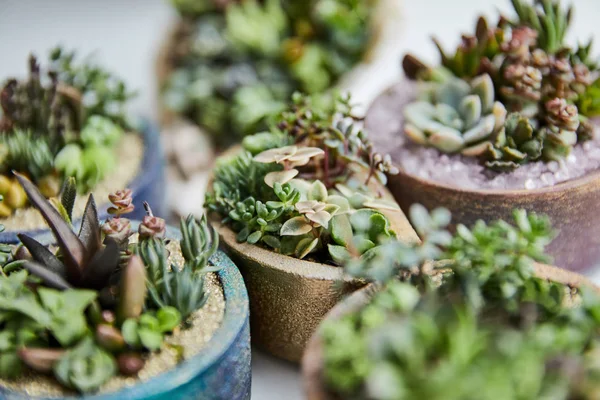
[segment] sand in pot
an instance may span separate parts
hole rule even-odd
[[[523,165],[510,173],[500,173],[492,171],[481,164],[478,159],[457,154],[445,154],[432,147],[427,147],[413,143],[404,134],[404,107],[416,98],[418,84],[404,81],[390,88],[373,103],[366,120],[366,125],[372,133],[371,138],[377,148],[389,153],[398,167],[409,174],[426,180],[438,182],[450,186],[467,189],[515,189],[533,189],[551,186],[561,182],[580,177],[600,168],[600,135],[595,124],[595,139],[574,146],[571,153],[565,160],[548,162],[539,161]]]

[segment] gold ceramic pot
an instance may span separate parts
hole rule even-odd
[[[440,206],[451,210],[453,221],[452,230],[458,222],[470,226],[480,219],[489,222],[500,219],[510,220],[514,209],[524,209],[528,211],[548,215],[558,234],[548,248],[548,252],[553,258],[553,263],[567,269],[580,272],[594,267],[600,263],[600,177],[600,171],[594,171],[586,175],[547,187],[528,190],[513,190],[467,189],[454,186],[449,183],[420,178],[400,168],[399,174],[389,177],[388,187],[402,208],[407,209],[414,203],[422,204],[430,210]],[[367,114],[365,123],[375,148],[383,152],[389,152],[391,135],[402,135],[401,117],[397,117],[390,121],[387,113],[380,111],[393,107],[401,115],[404,107],[412,98],[405,93],[414,92],[414,85],[407,82],[400,82],[380,95],[371,106]],[[395,154],[392,150],[390,154],[394,161]]]
[[[308,400],[339,400],[338,396],[328,390],[323,378],[323,359],[322,348],[323,344],[318,329],[308,343],[302,361],[302,372],[303,386]],[[572,288],[584,287],[591,287],[598,293],[600,293],[600,289],[584,276],[564,269],[553,266],[541,264],[535,264],[535,274],[540,278],[559,283]],[[357,291],[338,304],[325,316],[324,320],[336,320],[346,315],[356,311],[364,307],[377,292],[380,287],[372,284]]]
[[[235,232],[220,222],[221,216],[212,215],[210,221],[219,233],[222,247],[242,272],[250,298],[251,336],[253,343],[273,355],[294,362],[300,362],[306,343],[326,313],[346,295],[365,285],[365,282],[344,276],[342,268],[283,255],[255,245],[237,242]],[[391,229],[395,231],[399,240],[415,244],[419,239],[403,212],[382,210],[391,223]],[[369,185],[371,189],[380,191],[385,199],[394,201],[391,193],[382,185],[372,180]],[[226,152],[234,153],[235,149]],[[209,190],[213,185],[209,182]]]

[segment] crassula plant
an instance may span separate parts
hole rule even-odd
[[[180,262],[170,257],[168,246],[170,241],[165,234],[165,221],[153,215],[149,206],[136,234],[125,216],[133,210],[130,190],[118,191],[110,196],[112,217],[103,223],[99,221],[93,194],[89,196],[81,226],[76,233],[71,224],[71,214],[76,192],[75,182],[70,178],[63,189],[60,201],[49,202],[33,183],[23,175],[15,175],[32,204],[43,216],[53,233],[55,244],[48,246],[25,234],[18,235],[22,243],[10,252],[2,251],[4,255],[0,273],[0,379],[17,379],[30,371],[53,375],[62,386],[82,393],[95,392],[115,375],[135,376],[144,366],[148,358],[166,345],[166,337],[177,331],[187,328],[190,316],[203,307],[208,297],[204,283],[207,273],[218,270],[208,261],[218,247],[218,239],[204,220],[197,222],[191,217],[181,221]]]
[[[29,77],[22,79],[8,79],[0,90],[0,191],[6,200],[0,205],[0,217],[9,217],[14,210],[26,206],[27,198],[16,180],[11,174],[13,170],[27,175],[47,198],[56,196],[66,178],[76,177],[80,193],[89,191],[111,171],[116,162],[115,147],[128,125],[124,113],[124,104],[131,96],[122,82],[101,68],[86,62],[76,63],[74,53],[66,53],[61,48],[53,50],[47,66],[42,67],[35,56],[30,55],[28,67]]]
[[[536,398],[593,399],[598,394],[597,373],[597,353],[600,298],[589,288],[576,289],[535,276],[534,261],[547,261],[543,248],[554,236],[547,218],[516,210],[514,226],[502,221],[486,224],[480,221],[471,228],[460,225],[452,236],[442,228],[450,221],[446,210],[437,210],[430,215],[421,206],[414,206],[410,213],[415,226],[427,239],[423,244],[410,246],[392,240],[374,257],[363,257],[348,264],[348,272],[386,284],[368,304],[337,319],[326,322],[321,331],[323,341],[324,379],[330,391],[343,398],[364,399],[463,399],[467,398],[490,399]],[[423,261],[427,258],[441,260],[434,263]]]
[[[212,190],[207,194],[206,207],[220,216],[237,234],[238,241],[262,245],[282,254],[328,262],[339,262],[350,254],[362,254],[395,236],[389,221],[380,210],[399,210],[393,201],[386,200],[371,183],[377,181],[385,183],[387,173],[396,172],[388,157],[374,152],[365,132],[355,125],[349,98],[318,99],[323,103],[319,105],[308,97],[296,94],[290,107],[280,114],[271,130],[246,137],[240,154],[222,158],[215,169]],[[362,230],[365,223],[370,224],[370,229]]]
[[[319,93],[333,86],[344,73],[348,71],[365,56],[368,41],[374,33],[369,24],[376,1],[314,0],[301,2],[272,0],[262,1],[221,1],[217,0],[185,1],[172,1],[183,17],[169,49],[169,61],[175,69],[165,83],[163,101],[169,109],[185,115],[209,130],[220,145],[264,128],[266,116],[285,108],[287,99],[296,90],[312,93]]]
[[[479,157],[485,166],[498,171],[510,171],[527,162],[560,160],[568,156],[574,146],[593,137],[593,126],[588,119],[598,115],[598,93],[599,65],[592,59],[591,42],[573,49],[565,44],[565,35],[571,23],[572,7],[564,9],[559,2],[550,0],[536,0],[532,3],[522,0],[512,0],[515,17],[501,16],[497,25],[490,25],[483,16],[478,19],[474,34],[463,35],[461,45],[452,53],[447,53],[436,40],[441,57],[441,66],[430,67],[409,54],[402,61],[407,78],[429,82],[421,98],[404,109],[406,137],[419,144],[434,147],[445,153],[459,153],[466,156]]]

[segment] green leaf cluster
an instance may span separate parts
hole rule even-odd
[[[163,89],[163,100],[167,107],[186,115],[211,131],[219,144],[226,145],[236,138],[265,128],[272,114],[281,111],[290,95],[297,90],[313,93],[322,92],[333,86],[338,79],[360,61],[373,34],[369,22],[375,2],[360,0],[312,0],[297,4],[293,2],[272,0],[266,1],[253,0],[241,2],[230,1],[217,3],[204,1],[193,5],[184,1],[174,2],[181,14],[192,17],[182,24],[177,36],[182,47],[170,57],[176,68]]]
[[[124,339],[127,344],[135,349],[143,348],[152,351],[160,350],[163,343],[165,334],[173,331],[173,329],[179,325],[181,321],[181,315],[177,309],[169,306],[157,309],[156,313],[152,312],[146,312],[136,319],[127,319],[123,324],[121,328]]]
[[[147,286],[149,294],[145,304],[148,309],[176,309],[180,314],[183,321],[187,320],[191,314],[204,306],[208,298],[204,285],[205,277],[208,272],[216,272],[221,268],[213,265],[208,261],[218,248],[218,236],[214,230],[209,228],[205,217],[198,223],[191,215],[186,219],[182,219],[181,224],[182,239],[180,245],[184,259],[183,267],[169,263],[167,245],[164,238],[149,238],[143,239],[136,245],[134,250],[142,259],[147,270]]]
[[[489,224],[479,221],[471,229],[460,224],[452,237],[442,229],[450,222],[450,214],[443,209],[429,213],[421,206],[410,209],[411,221],[424,241],[408,249],[404,243],[389,242],[382,246],[378,258],[362,258],[360,264],[348,265],[348,271],[386,284],[367,305],[323,326],[324,356],[324,377],[330,389],[345,398],[367,399],[466,399],[476,394],[478,399],[551,398],[592,398],[597,391],[597,366],[592,359],[597,353],[600,301],[597,295],[585,289],[577,293],[566,286],[538,278],[533,273],[533,261],[548,261],[543,248],[552,240],[553,232],[546,217],[515,210],[513,226],[501,220]],[[441,260],[432,264],[428,260]]]
[[[12,377],[21,373],[22,363],[16,352],[24,346],[48,346],[51,337],[62,347],[68,347],[76,343],[89,332],[84,310],[96,299],[96,292],[87,290],[70,289],[62,292],[52,289],[40,287],[37,291],[33,291],[26,284],[30,279],[27,272],[23,270],[7,275],[0,275],[0,326],[2,330],[0,344],[0,377]]]
[[[470,84],[484,77],[490,77],[494,88],[488,100],[498,102],[506,111],[496,116],[496,124],[485,124],[490,135],[485,141],[475,141],[470,148],[463,149],[456,135],[449,135],[457,122],[447,108],[432,100],[413,103],[406,107],[410,120],[405,129],[405,134],[419,144],[434,146],[444,152],[456,152],[460,150],[462,155],[479,157],[485,166],[499,172],[510,171],[528,162],[560,160],[568,156],[574,146],[593,137],[593,126],[587,119],[598,114],[598,83],[599,65],[592,55],[592,41],[572,49],[564,40],[570,26],[574,9],[572,5],[564,7],[559,0],[511,0],[515,17],[501,16],[496,26],[490,26],[484,17],[479,17],[474,34],[463,35],[461,43],[453,55],[446,53],[436,41],[441,57],[441,67],[430,67],[411,55],[406,55],[402,63],[406,74],[411,79],[431,81],[428,90],[452,92],[455,97],[461,94],[460,87]],[[471,140],[479,137],[480,128],[464,132],[464,139]],[[468,104],[462,104],[458,115],[473,111]],[[460,83],[451,91],[448,83],[454,81]]]

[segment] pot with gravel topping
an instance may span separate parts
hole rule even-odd
[[[590,44],[571,49],[564,44],[564,36],[573,15],[572,6],[564,7],[559,3],[544,2],[532,4],[520,0],[513,1],[514,15],[502,16],[497,25],[491,25],[482,17],[478,18],[474,35],[464,35],[462,43],[453,54],[444,52],[436,41],[441,54],[441,66],[430,67],[411,55],[404,56],[403,67],[407,80],[397,84],[386,91],[373,103],[366,117],[366,126],[372,132],[374,147],[388,150],[400,173],[391,177],[389,186],[402,208],[418,202],[429,208],[442,206],[451,210],[457,222],[470,224],[481,218],[486,221],[509,217],[513,209],[520,208],[548,215],[560,232],[549,248],[556,264],[568,269],[582,271],[594,267],[600,260],[600,208],[596,200],[600,192],[600,139],[595,133],[598,123],[593,119],[600,114],[599,68],[592,58]]]
[[[72,229],[70,218],[74,201],[66,198],[54,207],[25,176],[16,175],[30,201],[43,215],[53,233],[33,237],[21,234],[19,247],[3,245],[0,279],[0,397],[6,399],[77,397],[105,399],[189,399],[250,399],[250,358],[248,297],[241,276],[231,261],[218,250],[218,237],[205,220],[196,221],[192,216],[182,220],[179,230],[167,227],[164,220],[153,215],[150,205],[145,202],[146,216],[139,222],[125,218],[135,208],[111,194],[113,217],[101,224],[92,194],[88,197],[80,233]]]
[[[153,202],[158,215],[164,215],[163,161],[158,133],[150,123],[132,123],[124,110],[132,95],[123,81],[89,60],[79,61],[74,53],[58,48],[52,50],[47,64],[42,66],[32,54],[29,60],[29,75],[27,79],[8,79],[0,90],[0,195],[4,196],[0,208],[0,221],[7,230],[0,234],[0,242],[18,243],[16,233],[27,231],[31,234],[38,234],[46,229],[43,218],[29,203],[13,172],[27,175],[45,196],[55,202],[65,194],[62,189],[73,178],[78,193],[94,193],[97,198],[105,199],[108,194],[122,187],[129,186],[133,191],[127,195],[138,211],[133,217],[141,220],[143,216],[142,198]],[[74,223],[78,224],[84,212],[85,199],[75,202],[73,214]],[[103,202],[99,207],[101,219],[107,217],[108,202]]]

